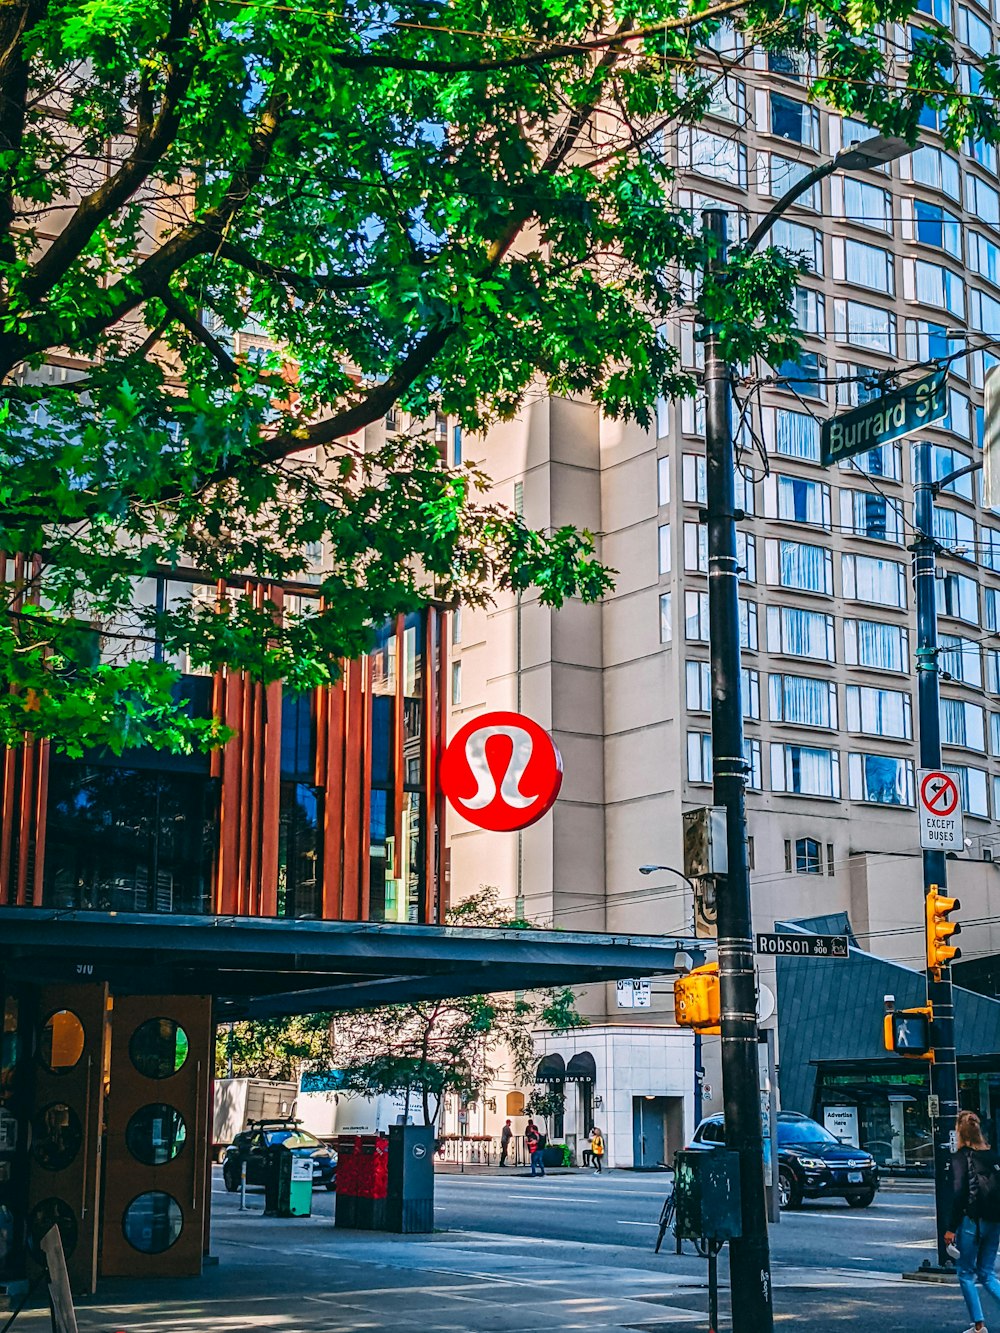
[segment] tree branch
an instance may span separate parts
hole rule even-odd
[[[168,288],[159,297],[167,309],[186,330],[198,341],[209,350],[221,368],[235,378],[239,372],[238,365],[221,343],[190,310],[181,298]]]
[[[27,304],[44,296],[80,256],[100,225],[122,207],[148,177],[173,142],[180,123],[182,102],[198,63],[192,58],[175,62],[171,56],[168,60],[160,109],[151,120],[151,92],[145,78],[139,95],[137,131],[133,147],[113,176],[80,201],[72,216],[20,284],[17,293]],[[171,22],[163,44],[168,52],[180,47],[189,30],[195,11],[201,0],[180,0],[172,6]]]
[[[30,65],[24,50],[24,34],[45,16],[48,0],[27,0],[23,4],[9,3],[0,5],[0,151],[7,164],[0,173],[0,262],[11,263],[15,257],[15,243],[12,227],[15,214],[15,185],[26,123]]]
[[[352,276],[342,276],[330,274],[306,275],[259,258],[243,244],[226,239],[216,247],[216,253],[221,257],[260,277],[287,284],[298,291],[318,290],[327,292],[344,293],[363,290],[383,280],[388,275],[383,273]]]
[[[683,15],[652,25],[600,36],[586,41],[555,44],[524,55],[451,61],[445,59],[393,56],[390,52],[366,53],[337,53],[331,60],[345,69],[378,69],[448,74],[500,71],[528,67],[668,33],[689,30],[705,23],[719,20],[744,8],[747,0],[724,0],[700,12]],[[399,29],[415,28],[421,31],[435,31],[435,27],[398,21],[393,26]],[[467,35],[482,40],[488,33],[470,31]],[[441,35],[452,35],[445,28]]]

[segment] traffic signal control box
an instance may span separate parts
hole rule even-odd
[[[694,969],[682,976],[676,978],[674,988],[675,1017],[679,1026],[691,1028],[702,1033],[717,1034],[721,1031],[719,976],[718,963],[710,963]]]
[[[949,942],[951,938],[961,932],[961,925],[948,919],[949,915],[960,908],[960,900],[943,895],[936,885],[932,885],[926,896],[926,930],[927,966],[939,980],[942,967],[949,965],[955,959],[961,956],[960,950]]]
[[[681,1239],[729,1240],[741,1235],[741,1198],[738,1154],[721,1148],[701,1149],[679,1150],[675,1155],[675,1179],[676,1216],[675,1233]]]

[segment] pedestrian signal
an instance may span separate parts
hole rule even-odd
[[[950,898],[940,893],[937,885],[931,885],[926,897],[926,926],[927,966],[939,980],[942,967],[949,965],[952,960],[961,956],[960,950],[948,942],[951,937],[961,932],[960,924],[948,920],[949,914],[959,909],[961,904],[957,898]]]
[[[934,1061],[931,1037],[932,1005],[918,1008],[889,1012],[884,1017],[884,1043],[886,1050],[908,1057]]]
[[[719,971],[718,963],[709,963],[675,979],[674,994],[675,1016],[679,1026],[691,1028],[701,1033],[716,1034],[721,1033]]]

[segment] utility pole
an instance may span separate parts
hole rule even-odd
[[[773,1333],[773,1313],[763,1163],[764,1151],[759,1089],[755,976],[747,847],[739,623],[739,579],[736,537],[735,470],[730,367],[723,360],[717,328],[707,324],[703,330],[705,356],[707,521],[714,803],[726,809],[728,873],[717,882],[717,909],[723,1094],[727,1149],[739,1153],[743,1235],[730,1241],[730,1271],[733,1333]],[[705,231],[715,244],[708,274],[718,281],[727,269],[727,220],[724,211],[712,208],[701,214]]]
[[[941,750],[936,585],[937,544],[934,537],[934,499],[940,484],[932,481],[930,444],[920,441],[914,448],[914,492],[916,539],[913,546],[917,631],[916,654],[920,768],[936,770],[941,768]],[[927,967],[927,998],[933,1010],[931,1033],[933,1060],[930,1066],[931,1092],[937,1096],[939,1111],[933,1127],[937,1262],[943,1268],[948,1260],[943,1238],[951,1203],[951,1156],[958,1106],[958,1089],[951,968],[946,965],[937,970]],[[922,856],[924,897],[935,884],[944,892],[947,884],[947,862],[944,850],[924,850]]]

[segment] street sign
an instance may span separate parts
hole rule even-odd
[[[940,1099],[939,1094],[928,1094],[927,1101],[927,1111],[929,1119],[936,1119],[940,1117]]]
[[[827,466],[911,434],[946,416],[949,406],[946,370],[941,369],[894,392],[880,396],[848,412],[836,415],[823,421],[821,429],[821,465]]]
[[[757,953],[776,956],[790,956],[828,958],[847,958],[849,953],[849,941],[847,936],[836,935],[757,933],[755,947]]]
[[[453,737],[442,756],[439,771],[439,786],[455,810],[473,825],[500,833],[525,828],[543,817],[552,806],[560,790],[563,774],[562,759],[550,735],[536,721],[520,713],[500,711],[487,713],[465,723]]]
[[[617,988],[617,1007],[622,1008],[642,1008],[649,1009],[651,1005],[651,984],[649,979],[619,979],[616,984]]]
[[[945,771],[918,770],[918,809],[920,821],[920,847],[926,850],[964,850],[964,829],[959,790],[955,779]]]

